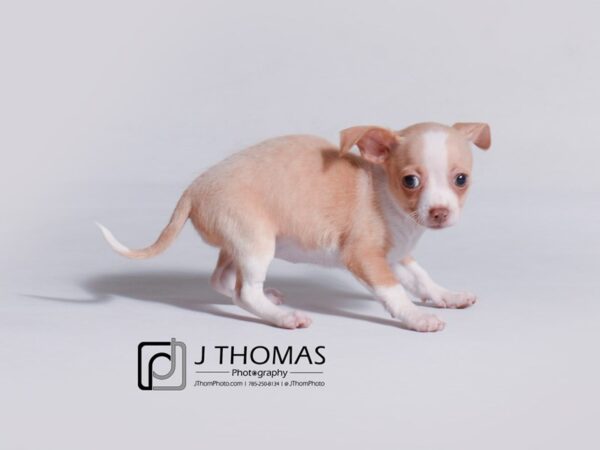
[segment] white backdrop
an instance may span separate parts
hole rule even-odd
[[[599,414],[598,366],[593,360],[598,339],[599,167],[600,34],[598,2],[498,1],[290,1],[20,2],[0,5],[0,108],[2,288],[0,307],[2,417],[1,448],[68,448],[120,446],[111,429],[127,444],[144,446],[234,444],[299,447],[318,442],[329,444],[465,448],[594,447],[593,419]],[[267,137],[289,133],[314,133],[336,141],[339,129],[358,124],[377,124],[398,128],[420,121],[485,121],[491,124],[493,145],[489,152],[475,154],[475,183],[463,222],[455,229],[427,235],[418,253],[441,283],[477,291],[482,301],[470,311],[439,312],[448,322],[445,333],[427,337],[378,323],[385,315],[346,274],[277,263],[271,272],[299,298],[292,305],[313,313],[314,327],[292,334],[228,317],[242,314],[204,286],[215,256],[189,229],[163,258],[143,263],[121,260],[108,251],[91,222],[101,218],[127,245],[148,245],[165,223],[179,194],[198,173],[236,150]],[[328,388],[319,392],[287,394],[218,392],[163,397],[137,391],[130,378],[135,362],[132,351],[140,340],[174,335],[196,342],[324,343],[330,348]],[[346,301],[333,291],[343,285]],[[321,295],[334,303],[320,307]]]

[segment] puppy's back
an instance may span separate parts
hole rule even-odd
[[[369,181],[365,162],[354,155],[339,156],[339,148],[322,138],[306,135],[294,135],[270,139],[235,154],[211,168],[197,178],[189,189],[192,195],[192,211],[190,216],[194,224],[209,243],[220,246],[226,232],[254,227],[277,236],[291,236],[308,248],[313,248],[337,244],[343,231],[348,227],[359,201],[358,196],[367,195]]]

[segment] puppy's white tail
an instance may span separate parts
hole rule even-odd
[[[96,222],[96,224],[100,229],[104,237],[113,250],[126,257],[133,259],[146,259],[157,255],[161,253],[175,240],[189,216],[191,209],[191,201],[190,194],[186,191],[179,200],[177,205],[168,224],[163,230],[158,238],[151,246],[141,249],[130,249],[120,243],[108,229],[101,224]]]

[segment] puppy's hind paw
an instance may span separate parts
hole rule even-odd
[[[282,317],[281,323],[281,327],[289,329],[306,328],[311,325],[312,319],[306,315],[300,312],[296,311],[291,312],[287,313]]]
[[[283,293],[277,289],[273,288],[264,288],[264,293],[269,300],[274,304],[276,305],[280,305],[282,304],[285,297]]]
[[[416,331],[423,332],[435,332],[443,330],[445,326],[445,322],[444,322],[433,314],[425,313],[420,313],[416,314],[413,314],[402,321],[409,329]]]

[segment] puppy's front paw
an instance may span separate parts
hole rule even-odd
[[[291,329],[302,328],[306,328],[311,325],[312,319],[306,315],[298,311],[293,311],[285,314],[282,318],[281,323],[281,327]]]
[[[404,319],[403,322],[409,329],[421,332],[434,332],[443,330],[445,326],[445,322],[444,322],[433,314],[418,312],[419,313],[414,313]]]
[[[436,306],[442,308],[465,308],[473,305],[477,300],[477,298],[475,294],[468,292],[462,292],[442,291],[440,294],[431,299],[432,303]]]

